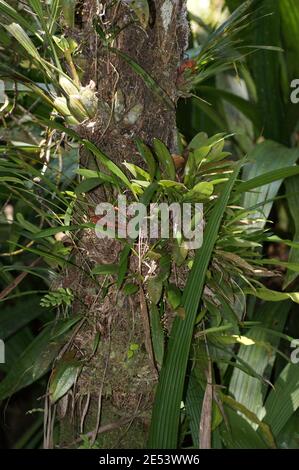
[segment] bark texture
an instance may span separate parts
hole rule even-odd
[[[147,26],[143,27],[137,20],[129,1],[110,1],[86,0],[78,3],[76,27],[71,33],[81,45],[83,58],[81,64],[85,72],[85,85],[92,79],[96,84],[99,103],[97,117],[81,126],[80,133],[92,141],[117,164],[127,161],[140,164],[141,160],[134,144],[134,138],[138,136],[150,145],[154,137],[161,139],[173,152],[177,154],[177,136],[175,108],[177,100],[176,84],[178,71],[188,40],[188,29],[185,0],[149,0],[150,18]],[[74,269],[65,273],[64,286],[72,288],[79,300],[74,303],[73,311],[85,314],[87,318],[74,337],[71,348],[74,354],[86,362],[72,392],[59,403],[59,411],[61,427],[61,447],[78,445],[80,434],[86,434],[102,448],[140,448],[145,447],[155,389],[157,374],[145,346],[147,336],[143,293],[127,297],[112,284],[102,289]],[[113,240],[98,240],[93,230],[82,233],[76,252],[77,263],[88,271],[96,264],[117,263],[121,244]],[[93,21],[98,20],[107,37],[117,32],[113,47],[126,53],[152,77],[163,91],[158,94],[154,93],[119,54],[111,52],[94,32]],[[91,211],[97,203],[111,199],[113,195],[107,189],[99,188],[88,197]],[[95,164],[91,156],[82,151],[81,165],[91,168]],[[127,354],[131,343],[140,345],[138,350],[130,360]],[[138,263],[132,259],[130,269],[138,269]],[[100,335],[99,347],[94,351],[95,339]]]

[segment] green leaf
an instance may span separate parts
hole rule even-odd
[[[10,182],[19,184],[24,185],[24,181],[20,179],[15,177],[5,176],[1,176],[0,179],[0,181],[9,183]]]
[[[39,35],[37,33],[35,26],[28,22],[21,13],[19,13],[11,6],[6,2],[4,0],[0,0],[0,12],[5,16],[13,19],[18,23],[25,29],[29,31],[34,34],[41,39]]]
[[[92,274],[96,275],[100,275],[117,274],[119,270],[119,266],[114,264],[101,264],[103,265],[97,264],[92,270]]]
[[[287,179],[285,183],[288,206],[294,223],[295,229],[294,239],[293,242],[298,243],[299,241],[299,220],[298,216],[299,198],[299,190],[298,192],[299,184],[299,176],[295,176]],[[299,264],[299,249],[293,246],[290,250],[288,260],[289,263],[294,264]],[[295,271],[295,273],[289,268],[286,274],[284,281],[283,288],[286,289],[297,277],[298,275]]]
[[[29,231],[29,232],[34,234],[35,233],[39,232],[39,227],[24,219],[24,217],[21,213],[17,213],[16,216],[16,218],[21,227]]]
[[[299,52],[299,44],[298,40],[299,36],[299,5],[297,0],[280,0],[279,3],[281,18],[282,33],[284,39],[285,51],[287,58],[288,65],[288,69],[290,69],[290,75],[293,77],[298,77],[299,71],[299,67],[297,59]]]
[[[261,422],[259,418],[251,411],[245,406],[232,398],[230,396],[222,395],[222,400],[231,408],[237,411],[242,413],[248,420],[255,424],[259,425],[259,432],[261,436],[270,448],[276,448],[275,440],[274,440],[273,436],[269,427],[266,423]]]
[[[264,376],[265,373],[270,374],[275,357],[275,352],[269,353],[261,344],[268,342],[274,347],[277,347],[280,339],[278,336],[272,336],[269,331],[266,331],[258,326],[254,326],[245,334],[251,339],[258,343],[253,347],[241,346],[238,352],[238,359],[242,359],[248,366],[253,368],[259,375]],[[263,406],[265,393],[267,389],[260,380],[238,369],[234,368],[229,386],[229,393],[233,395],[236,401],[244,405],[260,419],[262,419],[265,412]],[[278,303],[269,302],[259,307],[254,316],[254,320],[263,322],[263,326],[279,332],[283,330],[286,319],[291,306],[291,302],[286,301]]]
[[[43,61],[37,49],[27,34],[24,30],[20,25],[21,24],[13,23],[8,26],[6,26],[6,28],[13,37],[18,41],[31,57],[32,57],[39,62],[42,63]]]
[[[38,20],[40,24],[39,25],[43,30],[51,56],[55,63],[57,71],[62,71],[61,67],[53,41],[53,37],[50,33],[47,20],[46,22],[46,15],[50,13],[43,11],[42,1],[38,0],[28,0],[33,12]],[[49,22],[51,29],[53,26],[53,22],[56,19],[49,17]],[[52,14],[55,13],[55,9],[52,10]],[[51,63],[47,64],[55,68]],[[58,9],[56,6],[56,15]],[[43,62],[45,66],[45,61],[43,61]]]
[[[10,306],[5,308],[1,307],[0,320],[0,329],[1,339],[4,340],[22,328],[27,324],[46,311],[42,308],[41,308],[39,304],[40,300],[40,296],[30,296],[32,297],[18,302]]]
[[[252,217],[255,219],[261,219],[254,225],[258,229],[263,228],[272,208],[274,198],[277,194],[283,179],[297,173],[299,167],[292,167],[296,162],[299,157],[299,149],[289,149],[275,142],[269,141],[265,141],[255,147],[253,151],[248,156],[249,163],[244,167],[243,174],[243,180],[245,181],[237,186],[236,191],[239,194],[243,192],[253,190],[252,192],[246,192],[243,198],[242,204],[245,209],[251,208],[257,204],[265,202],[256,212]]]
[[[131,250],[131,246],[130,244],[126,244],[120,254],[119,265],[117,284],[118,288],[120,288],[121,287],[123,283],[128,269],[129,257]]]
[[[193,198],[206,199],[210,197],[213,193],[214,189],[214,187],[213,183],[209,182],[203,182],[205,181],[197,183],[190,191],[189,191],[185,194],[183,200],[192,200]]]
[[[123,291],[125,295],[132,295],[138,292],[139,288],[136,284],[132,283],[128,283],[123,287]]]
[[[42,307],[46,307],[48,308],[62,306],[60,305],[70,306],[74,299],[74,296],[70,288],[66,288],[60,287],[56,290],[50,291],[41,299],[40,304]]]
[[[59,321],[61,322],[56,323],[55,327],[52,332],[52,338],[55,339],[63,335],[74,326],[81,320],[82,320],[82,316],[80,315],[76,315],[76,316]]]
[[[83,317],[74,317],[76,318],[61,320],[54,324],[50,324],[33,340],[19,358],[16,363],[12,365],[9,372],[0,384],[0,400],[7,398],[21,389],[35,382],[49,370],[61,347],[65,340],[65,334]]]
[[[156,138],[154,138],[153,142],[153,146],[161,167],[167,179],[174,180],[176,179],[176,174],[174,162],[171,155],[169,151],[163,142]]]
[[[80,175],[85,177],[86,178],[97,178],[102,182],[115,183],[115,179],[112,177],[102,172],[88,169],[83,168],[79,168],[76,172],[77,173]]]
[[[278,448],[287,449],[299,449],[299,410],[297,410],[291,417],[276,438]]]
[[[204,395],[203,389],[200,385],[193,371],[192,371],[188,385],[186,397],[186,412],[189,419],[193,442],[194,448],[199,448],[199,426]]]
[[[249,66],[255,83],[258,101],[257,103],[262,123],[261,131],[266,139],[272,139],[278,142],[287,142],[288,137],[285,135],[284,126],[284,122],[286,118],[284,115],[284,109],[281,91],[281,69],[279,52],[271,52],[263,47],[257,50],[256,45],[269,45],[279,47],[281,46],[281,24],[279,8],[280,1],[265,0],[260,3],[260,8],[253,7],[253,26],[250,35],[251,43],[256,50],[248,58]],[[279,157],[274,157],[273,160],[279,160]],[[272,96],[276,97],[275,101]]]
[[[123,162],[123,164],[131,173],[136,179],[143,179],[146,181],[150,181],[150,177],[149,173],[144,170],[136,165],[131,163],[125,162]]]
[[[135,141],[136,146],[139,152],[146,162],[147,163],[148,169],[150,175],[151,181],[153,181],[155,177],[156,171],[156,166],[157,168],[156,162],[152,153],[148,146],[140,139],[136,138]]]
[[[199,132],[199,133],[195,135],[189,143],[188,145],[188,149],[193,150],[194,150],[198,149],[204,146],[206,147],[206,144],[208,139],[208,135],[204,132]]]
[[[268,289],[265,287],[261,288],[258,288],[254,289],[248,288],[244,289],[244,293],[247,294],[252,295],[260,299],[269,301],[278,302],[289,299],[296,303],[299,303],[299,292],[284,293]]]
[[[147,283],[147,291],[150,299],[153,304],[157,304],[159,301],[161,297],[163,288],[163,281],[159,275],[154,277],[149,278],[148,282]]]
[[[171,283],[167,286],[166,295],[167,295],[167,299],[172,309],[176,310],[179,306],[180,306],[181,302],[182,295],[180,290],[175,284]]]
[[[163,187],[169,189],[167,188],[172,188],[176,190],[181,192],[185,190],[186,188],[183,184],[176,181],[170,180],[166,180],[160,179],[162,180],[159,180],[158,184]]]
[[[41,119],[40,121],[50,128],[58,130],[65,133],[72,138],[77,142],[81,144],[86,148],[99,159],[100,162],[114,175],[121,181],[135,194],[133,190],[132,186],[130,182],[126,176],[121,170],[113,161],[91,142],[86,139],[81,139],[78,133],[71,129],[64,126],[60,123],[53,120]]]
[[[86,193],[97,187],[102,184],[102,181],[97,177],[95,178],[89,178],[83,181],[76,186],[75,191],[76,194]]]
[[[221,426],[221,437],[226,448],[231,449],[264,449],[268,448],[268,447],[262,438],[252,427],[245,418],[236,411],[225,405],[224,406],[224,411],[229,424],[229,429],[224,422]]]
[[[75,382],[77,378],[79,372],[82,366],[79,362],[75,360],[69,361],[65,361],[62,359],[55,367],[52,373],[50,381],[49,390],[49,394],[52,405],[56,402],[68,392]]]
[[[213,210],[206,228],[202,247],[196,252],[195,259],[184,290],[182,302],[186,313],[185,319],[176,316],[169,341],[167,354],[161,372],[153,410],[149,441],[150,448],[176,448],[177,444],[180,415],[180,405],[182,398],[186,371],[195,321],[205,281],[206,274],[217,238],[219,229],[231,192],[240,169],[239,163],[226,185]]]
[[[69,28],[74,28],[75,16],[75,14],[76,0],[61,0],[61,3],[64,21]]]
[[[236,188],[236,193],[241,193],[246,192],[251,190],[255,190],[255,189],[265,185],[269,185],[271,183],[279,181],[279,184],[281,184],[283,179],[295,175],[299,174],[299,166],[292,166],[272,171],[251,179],[245,182],[239,184]],[[273,198],[268,198],[271,199]]]
[[[99,149],[91,142],[89,140],[83,139],[82,142],[84,146],[94,154],[105,167],[111,171],[111,173],[118,177],[131,191],[135,194],[132,188],[132,186],[130,182],[126,176],[115,163],[111,160]]]
[[[57,227],[53,227],[46,229],[40,231],[40,232],[32,234],[31,237],[33,239],[47,238],[48,237],[56,234],[61,232],[74,231],[86,228],[94,228],[94,224],[92,223],[84,223],[86,224],[72,225],[62,225]]]
[[[289,271],[291,271],[295,273],[299,273],[299,262],[296,263],[287,261],[282,261],[279,259],[272,258],[270,259],[264,259],[254,260],[254,263],[258,265],[270,265],[279,266],[283,267],[288,268]]]
[[[261,128],[261,121],[258,108],[256,104],[246,100],[237,95],[221,89],[210,86],[200,86],[198,89],[208,101],[210,97],[218,99],[222,99],[232,105],[241,112],[259,129]]]
[[[265,406],[266,414],[264,420],[270,427],[274,435],[277,436],[291,417],[299,407],[299,371],[298,364],[287,364],[285,368],[283,369],[275,383],[274,389],[270,393],[266,401]]]

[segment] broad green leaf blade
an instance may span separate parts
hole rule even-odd
[[[298,122],[298,104],[294,103],[289,99],[290,91],[290,85],[292,81],[299,78],[299,63],[298,59],[299,51],[299,4],[298,0],[279,0],[281,23],[282,44],[284,51],[284,55],[281,68],[283,72],[282,77],[283,90],[285,98],[287,98],[285,115],[284,126],[288,135],[292,134]]]
[[[279,266],[287,268],[291,271],[297,273],[299,273],[299,263],[292,262],[286,261],[282,261],[279,259],[272,258],[270,259],[264,259],[254,260],[254,263],[258,265],[270,265]]]
[[[288,421],[279,434],[276,438],[278,448],[287,449],[299,449],[299,408]]]
[[[61,0],[61,4],[63,13],[64,20],[68,27],[70,28],[74,28],[75,18],[75,16],[76,0]]]
[[[142,168],[132,163],[126,162],[127,161],[123,162],[123,164],[127,169],[132,174],[135,179],[143,180],[148,182],[150,181],[150,177],[149,173]]]
[[[155,177],[156,171],[156,166],[157,168],[156,162],[152,153],[148,146],[146,144],[145,145],[141,139],[136,139],[135,142],[137,148],[139,152],[146,162],[147,163],[149,174],[150,172],[151,181],[153,181]]]
[[[52,405],[56,402],[68,392],[75,382],[77,378],[79,372],[82,366],[78,361],[72,360],[63,360],[63,358],[55,368],[51,376],[49,388],[49,394]]]
[[[252,207],[261,202],[271,200],[260,207],[252,217],[255,219],[264,219],[255,224],[256,229],[264,228],[265,222],[269,215],[273,204],[273,199],[277,194],[283,179],[286,175],[282,174],[281,178],[275,181],[276,178],[267,184],[267,180],[265,178],[265,184],[261,187],[261,181],[257,179],[261,177],[263,182],[265,174],[279,170],[287,168],[295,164],[299,157],[299,149],[289,149],[273,141],[265,141],[255,147],[253,151],[248,156],[249,163],[244,167],[243,174],[244,183],[239,184],[237,191],[241,192],[253,189],[253,192],[247,192],[244,196],[242,205],[246,209]],[[249,182],[248,181],[255,179],[257,180]],[[255,191],[254,187],[259,187]],[[287,175],[291,176],[292,173]]]
[[[88,179],[91,178],[97,178],[102,182],[115,183],[115,179],[112,177],[102,172],[88,169],[82,168],[81,168],[77,170],[77,173],[82,176],[83,176]]]
[[[83,139],[82,142],[84,146],[94,154],[105,167],[111,171],[111,173],[118,177],[133,193],[134,194],[131,183],[130,182],[126,176],[115,163],[106,156],[100,149],[96,147],[93,143],[86,139]]]
[[[199,427],[202,405],[204,396],[204,392],[197,379],[194,373],[192,373],[189,380],[186,397],[186,412],[189,419],[193,442],[194,447],[199,448]]]
[[[126,244],[120,253],[119,260],[119,264],[117,282],[117,287],[120,289],[125,279],[126,275],[128,269],[129,257],[131,250],[131,246],[130,244]]]
[[[274,438],[269,427],[266,423],[260,421],[254,412],[250,411],[246,406],[238,402],[229,396],[225,395],[222,395],[223,402],[227,404],[231,408],[239,412],[248,419],[248,421],[259,426],[259,430],[258,432],[270,448],[276,448],[276,446]]]
[[[176,175],[175,166],[171,155],[169,151],[163,142],[156,138],[153,141],[153,145],[154,149],[159,161],[162,170],[165,174],[166,178],[170,179],[171,180],[175,180]]]
[[[121,181],[135,194],[131,184],[127,177],[115,163],[105,154],[90,141],[86,139],[82,139],[77,132],[72,129],[68,128],[64,126],[60,123],[53,120],[41,119],[40,122],[53,129],[56,129],[67,134],[68,136],[72,138],[77,142],[81,144],[91,152],[107,169]]]
[[[221,436],[224,444],[226,448],[233,449],[264,449],[268,447],[264,441],[261,437],[251,426],[244,417],[243,417],[234,410],[233,410],[227,406],[224,406],[224,411],[228,421],[229,425],[229,430],[224,422],[221,426]]]
[[[154,276],[149,279],[147,283],[147,291],[152,303],[156,305],[159,301],[161,297],[163,289],[163,281],[160,276]]]
[[[291,166],[288,167],[272,171],[256,177],[244,182],[240,183],[236,188],[236,194],[243,193],[252,190],[254,194],[259,192],[258,188],[262,186],[268,185],[274,182],[279,182],[280,185],[283,179],[299,174],[299,166]]]
[[[293,292],[287,293],[275,291],[264,287],[265,288],[260,288],[254,289],[248,288],[244,289],[244,293],[252,295],[262,300],[270,301],[274,302],[278,302],[289,299],[296,303],[299,303],[299,292]]]
[[[274,389],[270,393],[266,401],[265,406],[266,414],[264,420],[270,427],[274,435],[277,436],[291,417],[299,407],[299,369],[298,364],[293,364],[289,363],[282,371],[275,383]]]
[[[285,52],[287,56],[288,64],[288,69],[290,69],[291,78],[299,77],[299,65],[297,60],[299,53],[299,5],[298,0],[279,0],[279,4],[281,16],[282,30],[285,46]]]
[[[43,313],[45,313],[45,309],[39,305],[40,300],[40,296],[35,296],[31,295],[31,297],[27,299],[18,302],[14,305],[5,308],[1,307],[0,320],[0,331],[1,339],[4,340],[10,336],[15,333],[20,329]]]
[[[119,265],[115,264],[101,264],[103,265],[97,264],[92,270],[92,274],[97,275],[102,275],[117,274],[119,270]]]
[[[246,100],[239,96],[230,92],[217,88],[210,86],[201,86],[198,88],[205,98],[209,99],[211,97],[218,99],[222,99],[232,105],[241,112],[245,116],[252,121],[253,125],[260,129],[261,125],[261,122],[259,113],[256,104]]]
[[[182,300],[186,314],[184,320],[176,316],[173,326],[164,363],[161,372],[153,410],[149,441],[149,448],[177,448],[177,443],[179,422],[180,418],[180,405],[183,393],[186,372],[195,320],[205,282],[206,272],[208,268],[216,240],[218,236],[218,232],[231,192],[240,169],[239,163],[226,185],[214,208],[206,228],[202,247],[197,251],[192,268],[187,281]]]
[[[299,219],[298,215],[299,201],[299,176],[295,176],[287,179],[285,183],[288,205],[294,224],[295,228],[295,232],[293,242],[298,244],[299,240]],[[283,287],[285,289],[297,278],[298,274],[288,269],[284,281]],[[293,246],[290,250],[288,261],[290,263],[299,263],[299,249]]]
[[[36,35],[36,36],[40,38],[40,37],[37,33],[36,29],[31,23],[26,20],[22,14],[18,12],[11,6],[6,2],[4,0],[0,0],[0,11],[5,17],[13,19],[18,23],[25,29]]]
[[[262,122],[262,127],[260,131],[265,138],[275,140],[276,142],[287,143],[288,139],[285,133],[284,125],[286,118],[284,114],[284,108],[283,99],[281,91],[281,70],[279,53],[269,51],[267,47],[256,48],[253,54],[248,55],[247,61],[255,83],[257,96],[257,104]],[[252,7],[253,20],[250,35],[245,38],[246,42],[250,41],[253,48],[256,46],[281,46],[281,28],[279,8],[280,1],[272,0],[264,0],[261,2],[255,2]]]
[[[33,383],[45,374],[50,368],[65,339],[65,334],[83,317],[74,317],[74,318],[62,320],[58,323],[49,325],[32,341],[16,363],[11,368],[9,372],[0,385],[0,401],[15,393],[19,390]]]
[[[9,32],[21,45],[27,52],[29,55],[40,63],[42,63],[42,59],[38,51],[33,43],[23,28],[17,23],[13,23],[6,27],[6,28]]]
[[[86,193],[94,189],[99,186],[104,182],[98,177],[94,177],[96,178],[88,178],[84,180],[76,186],[75,191],[76,194]]]
[[[229,392],[237,401],[247,407],[246,408],[254,413],[261,420],[265,412],[263,406],[266,389],[265,385],[258,379],[249,375],[235,367],[230,381]],[[269,332],[262,329],[257,325],[246,332],[246,336],[260,343],[252,347],[241,346],[238,353],[238,358],[242,360],[251,367],[259,374],[263,377],[267,369],[268,379],[275,357],[275,352],[268,351],[260,344],[268,342],[274,347],[277,347],[280,339],[278,336],[272,336]],[[262,321],[262,325],[275,331],[282,332],[291,304],[289,301],[278,303],[269,302],[261,306],[257,311],[254,317],[255,321]]]
[[[139,291],[139,287],[136,284],[132,283],[128,283],[124,285],[123,289],[123,293],[128,296],[134,295],[135,294]]]
[[[30,345],[34,338],[28,326],[25,326],[18,331],[9,338],[5,340],[5,364],[0,364],[0,370],[7,375],[10,371],[12,366],[17,363],[20,357],[23,353],[26,348]]]

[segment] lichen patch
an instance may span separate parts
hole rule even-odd
[[[174,2],[170,0],[165,0],[162,6],[161,7],[161,15],[163,27],[165,31],[166,33],[171,23],[173,10],[174,8]]]

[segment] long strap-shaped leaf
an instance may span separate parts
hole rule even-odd
[[[185,309],[185,319],[176,317],[172,330],[167,353],[161,372],[154,405],[149,440],[149,448],[169,449],[177,447],[178,432],[180,415],[180,405],[182,398],[188,360],[196,316],[204,285],[206,273],[208,268],[215,243],[217,239],[220,224],[240,167],[239,163],[226,185],[214,208],[209,221],[205,230],[203,244],[196,254],[193,266],[188,278],[182,301]]]

